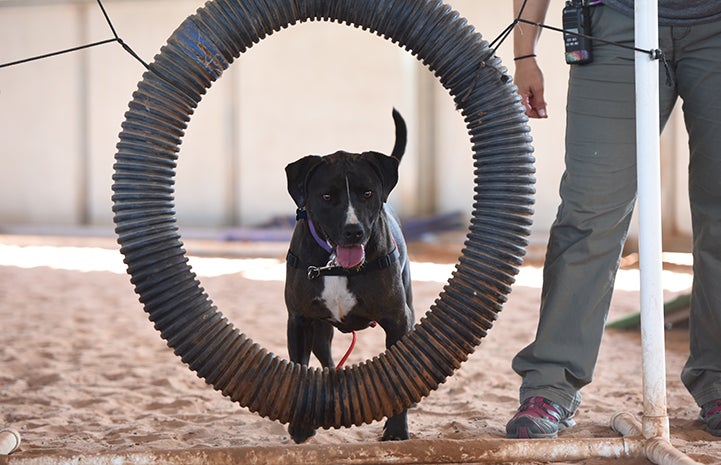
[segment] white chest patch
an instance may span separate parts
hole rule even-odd
[[[321,296],[325,305],[332,315],[335,321],[341,322],[346,315],[350,312],[357,303],[357,298],[348,290],[348,278],[340,276],[323,276],[324,286]]]

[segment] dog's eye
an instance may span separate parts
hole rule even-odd
[[[363,191],[362,197],[365,199],[370,199],[372,196],[373,198],[373,192],[369,190],[364,192]]]
[[[332,198],[331,194],[322,194],[321,198],[325,201],[328,202],[332,200]]]

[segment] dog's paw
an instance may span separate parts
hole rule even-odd
[[[305,442],[308,439],[316,434],[316,430],[311,428],[304,428],[299,426],[293,425],[289,425],[288,430],[291,437],[296,444],[300,444]]]
[[[391,419],[387,420],[384,426],[382,440],[385,441],[397,441],[410,439],[407,423],[403,417],[392,417]]]
[[[385,429],[382,437],[382,441],[398,441],[411,439],[409,434],[408,431],[395,432],[391,432]]]

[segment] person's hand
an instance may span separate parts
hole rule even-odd
[[[543,74],[534,57],[515,61],[515,68],[514,83],[517,87],[518,91],[522,98],[521,102],[525,109],[525,114],[531,118],[547,118],[547,114],[546,103],[544,99],[544,79]]]

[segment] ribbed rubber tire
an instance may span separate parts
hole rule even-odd
[[[501,310],[522,260],[530,231],[535,183],[531,139],[518,95],[487,43],[459,14],[438,0],[213,0],[186,19],[172,35],[142,78],[127,111],[117,147],[112,201],[118,239],[131,280],[149,318],[176,354],[200,377],[234,401],[269,419],[315,428],[345,427],[380,420],[416,403],[445,381],[480,343]],[[412,332],[392,347],[371,360],[336,371],[298,365],[271,354],[233,327],[214,305],[188,265],[174,211],[174,178],[178,149],[189,119],[205,92],[237,56],[268,35],[297,22],[331,20],[372,31],[407,49],[435,73],[464,116],[473,150],[475,184],[472,220],[456,269],[433,306]]]

